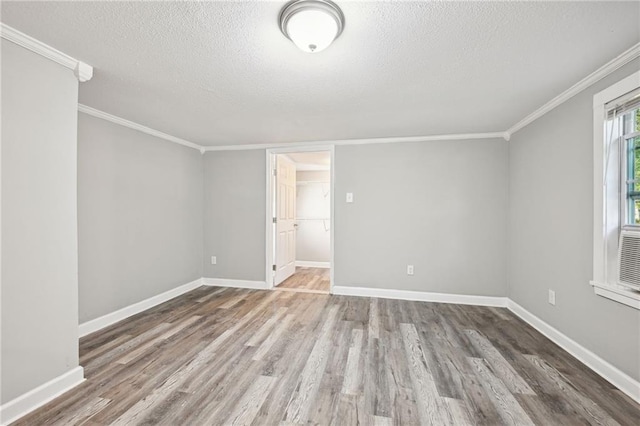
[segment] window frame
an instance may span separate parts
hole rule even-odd
[[[617,284],[617,276],[612,276],[611,269],[617,260],[617,250],[613,249],[619,239],[620,231],[625,227],[638,228],[634,225],[626,225],[628,213],[626,209],[627,189],[614,191],[603,184],[605,177],[605,173],[616,173],[620,178],[616,184],[616,189],[623,189],[619,187],[627,177],[622,172],[628,168],[622,166],[622,155],[618,161],[617,170],[608,170],[606,166],[607,152],[610,148],[607,144],[606,125],[606,105],[611,102],[631,92],[640,88],[640,71],[632,74],[595,95],[593,99],[593,152],[594,164],[593,187],[594,191],[593,210],[593,278],[590,283],[594,288],[596,294],[640,310],[640,294]],[[626,157],[626,146],[618,152]],[[611,214],[613,209],[617,209],[617,214]],[[610,161],[609,168],[614,163]]]

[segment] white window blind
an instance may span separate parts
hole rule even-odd
[[[614,116],[619,117],[632,110],[637,109],[640,105],[640,88],[635,90],[624,95],[605,104],[605,109],[607,118],[611,118]]]

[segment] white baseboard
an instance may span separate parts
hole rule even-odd
[[[425,292],[402,290],[396,290],[372,288],[358,287],[333,286],[333,295],[340,295],[370,297],[405,300],[472,305],[499,307],[507,307],[507,297],[502,297],[480,296],[452,294]]]
[[[30,412],[45,404],[81,383],[85,380],[84,375],[83,368],[79,366],[67,372],[0,406],[0,425],[6,425],[24,416]]]
[[[202,278],[200,278],[191,282],[144,300],[128,306],[90,321],[80,324],[79,329],[80,338],[141,312],[151,308],[190,291],[203,285]]]
[[[586,348],[553,327],[528,311],[509,298],[507,307],[512,312],[569,353],[575,357],[592,370],[611,383],[635,401],[640,403],[640,383]]]
[[[302,267],[321,268],[330,268],[330,262],[305,261],[295,261],[295,266],[298,267]]]
[[[270,289],[265,281],[236,280],[236,279],[209,278],[203,278],[203,284],[207,286],[231,287],[235,288],[258,289],[265,290]]]

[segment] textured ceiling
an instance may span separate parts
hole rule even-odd
[[[220,145],[502,131],[640,40],[640,2],[361,2],[338,1],[347,22],[342,36],[326,50],[313,56],[300,51],[278,31],[277,16],[284,2],[2,2],[2,21],[95,67],[93,80],[80,85],[80,102],[104,111],[202,145]]]

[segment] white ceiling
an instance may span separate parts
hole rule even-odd
[[[276,19],[284,2],[1,2],[3,22],[95,67],[93,80],[80,85],[80,102],[106,112],[202,145],[223,145],[503,131],[564,90],[640,40],[640,2],[354,2],[338,1],[347,22],[342,36],[326,50],[314,55],[303,53],[280,33]]]

